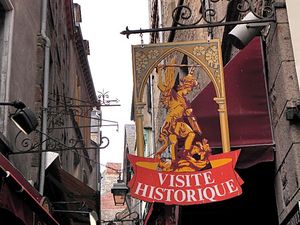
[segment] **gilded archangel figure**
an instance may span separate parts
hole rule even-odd
[[[173,169],[179,165],[186,164],[190,166],[203,167],[207,165],[207,154],[210,150],[207,140],[205,138],[201,141],[194,141],[196,134],[201,136],[202,132],[194,115],[189,101],[187,100],[186,95],[192,91],[198,84],[198,83],[194,76],[192,68],[188,74],[180,79],[180,84],[176,87],[174,87],[175,83],[175,58],[166,66],[158,66],[156,69],[158,76],[158,87],[161,92],[161,100],[163,107],[167,109],[167,113],[159,135],[159,140],[163,144],[156,153],[156,157],[161,158],[161,154],[170,146],[171,160],[172,165],[170,165]],[[181,154],[185,158],[180,160],[177,156],[178,151],[178,139],[184,139],[183,147]]]

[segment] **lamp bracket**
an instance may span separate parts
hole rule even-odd
[[[0,105],[12,106],[16,108],[17,109],[22,109],[26,107],[26,106],[22,101],[18,100],[15,100],[11,102],[0,102]]]
[[[163,27],[159,28],[145,29],[129,30],[128,25],[124,31],[119,32],[128,38],[132,34],[153,33],[157,32],[170,31],[182,30],[189,29],[210,28],[222,26],[228,26],[232,25],[252,23],[267,22],[276,22],[275,11],[276,5],[269,0],[263,0],[261,6],[258,7],[255,0],[246,0],[241,3],[236,4],[236,6],[233,6],[235,2],[234,0],[200,0],[199,10],[195,10],[188,5],[179,5],[173,10],[172,15],[173,22],[171,27]],[[252,12],[258,19],[250,21],[227,21],[227,11],[221,12],[217,11],[218,8],[223,7],[223,8],[231,6],[235,8],[234,12],[241,14],[239,15],[245,14],[248,12]]]
[[[121,215],[123,214],[123,211],[119,212],[118,211],[115,215],[115,221],[123,221],[124,219],[128,217],[132,219],[133,221],[138,220],[139,220],[139,216],[138,212],[134,211],[129,213],[125,215]],[[119,215],[120,213],[120,217]]]
[[[107,223],[109,225],[116,225],[115,221],[116,223],[121,222],[123,225],[123,222],[135,222],[135,224],[140,224],[140,220],[141,221],[144,219],[140,219],[139,216],[138,212],[135,211],[127,214],[125,216],[119,217],[118,214],[122,214],[124,213],[122,210],[121,212],[117,212],[115,215],[115,219],[113,220],[101,220],[102,223]],[[129,219],[126,219],[127,218]]]
[[[263,22],[265,23],[260,22],[260,23],[247,24],[247,26],[246,24],[247,28],[255,28],[264,27],[269,25],[269,23]]]

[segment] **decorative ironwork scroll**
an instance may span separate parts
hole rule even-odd
[[[227,16],[227,10],[220,10],[221,8],[225,9],[233,3],[238,1],[234,0],[201,0],[200,3],[200,9],[197,13],[187,5],[181,5],[177,7],[173,10],[172,16],[173,20],[177,25],[182,26],[187,26],[196,25],[201,23],[212,24],[210,25],[225,23]],[[246,0],[237,3],[236,6],[235,11],[240,14],[251,12],[256,16],[258,20],[262,20],[267,19],[272,21],[274,18],[274,9],[269,0],[262,1],[262,2],[259,6],[257,0]]]
[[[48,136],[47,137],[45,141],[47,142],[47,149],[45,150],[40,150],[40,148],[43,142],[38,142],[34,141],[34,138],[27,136],[25,136],[22,132],[18,132],[18,133],[15,138],[15,143],[16,147],[15,152],[11,153],[12,154],[21,154],[36,153],[47,152],[51,151],[52,152],[73,151],[82,149],[91,150],[102,149],[106,148],[109,144],[109,139],[106,137],[101,137],[100,143],[98,146],[92,147],[82,147],[82,142],[78,139],[72,138],[68,140],[68,143],[64,143],[57,139],[48,135],[44,134],[36,129],[36,134],[40,134]]]
[[[118,130],[118,123],[114,121],[109,121],[102,119],[100,110],[99,116],[91,117],[91,112],[105,104],[105,106],[110,106],[112,102],[118,102],[118,100],[114,100],[110,101],[106,96],[108,92],[105,92],[105,97],[102,98],[98,95],[98,102],[92,104],[88,102],[64,96],[53,95],[53,99],[49,99],[49,105],[47,109],[41,109],[39,117],[41,119],[43,110],[47,110],[47,135],[38,130],[33,134],[29,136],[25,136],[20,131],[15,138],[15,146],[16,146],[14,154],[36,153],[52,151],[53,152],[84,150],[93,149],[105,149],[109,144],[109,138],[100,135],[99,143],[90,147],[86,146],[85,145],[82,139],[81,129],[94,127],[99,128],[103,126],[116,126]],[[89,125],[81,126],[78,122],[79,118],[94,120],[93,125]],[[47,150],[41,150],[41,149],[43,142],[47,142]],[[40,135],[46,135],[46,139],[43,141],[39,140]],[[73,129],[75,132],[67,132],[66,129]],[[102,121],[112,123],[110,124],[102,124]]]
[[[188,3],[180,5],[175,8],[172,13],[173,25],[172,27],[165,27],[149,29],[130,30],[127,26],[125,30],[120,33],[124,35],[128,38],[130,34],[137,34],[167,31],[181,30],[188,29],[205,28],[223,26],[233,25],[240,24],[261,23],[266,22],[275,22],[275,5],[269,0],[245,0],[241,1],[231,0],[200,0],[198,4],[188,4]],[[234,11],[240,14],[251,12],[258,18],[254,20],[234,21],[227,21],[228,13],[229,8]],[[197,8],[191,8],[191,5],[197,5]]]
[[[116,98],[115,99],[111,99],[108,93],[110,92],[108,91],[103,90],[102,92],[98,91],[98,101],[99,101],[101,106],[120,106],[120,104],[115,104],[118,103],[119,103],[120,100]]]

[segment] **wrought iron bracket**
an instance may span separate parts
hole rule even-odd
[[[110,143],[109,138],[100,135],[99,143],[95,143],[90,147],[85,146],[80,129],[83,128],[91,128],[95,127],[100,128],[104,126],[113,126],[117,127],[117,132],[119,127],[118,122],[104,119],[102,117],[100,107],[105,106],[117,106],[117,104],[112,104],[120,101],[117,99],[110,100],[109,98],[108,91],[99,92],[98,101],[93,103],[88,102],[73,98],[52,94],[54,98],[50,100],[50,105],[46,108],[42,108],[40,112],[46,111],[48,117],[47,126],[47,135],[37,129],[34,134],[24,136],[21,132],[16,134],[15,141],[15,151],[9,154],[24,154],[28,153],[55,152],[84,150],[94,150],[106,148]],[[75,118],[88,118],[96,123],[89,125],[79,125]],[[68,132],[58,130],[65,130],[68,129],[75,129],[71,138],[64,134]],[[41,150],[41,145],[46,142],[47,146],[46,150]],[[97,116],[91,116],[91,110],[97,110]],[[41,142],[40,137],[44,135],[45,140]],[[106,125],[102,123],[106,121]],[[41,112],[39,116],[42,117]],[[100,130],[96,131],[100,133]]]
[[[123,213],[123,211],[119,212],[118,211],[115,215],[115,219],[113,220],[101,220],[101,223],[107,223],[109,225],[116,225],[116,223],[121,222],[123,225],[123,222],[131,222],[136,224],[140,224],[140,220],[141,221],[144,219],[140,219],[139,216],[138,212],[134,211],[127,214],[119,218],[118,215]],[[127,218],[129,219],[126,219]]]
[[[227,21],[227,11],[223,14],[217,11],[218,5],[223,4],[227,1],[227,6],[236,0],[200,0],[200,9],[198,12],[194,12],[188,5],[180,5],[175,8],[172,13],[173,25],[170,27],[166,27],[145,29],[141,29],[131,30],[126,25],[126,29],[120,32],[120,34],[125,35],[128,39],[130,34],[134,34],[151,33],[156,32],[173,31],[190,29],[209,28],[222,26],[226,26],[242,24],[263,23],[276,22],[275,11],[276,8],[285,8],[285,4],[270,3],[270,0],[262,0],[262,6],[259,8],[255,5],[256,1],[254,0],[245,0],[241,3],[236,4],[235,10],[240,14],[251,12],[258,18],[254,20],[232,21]],[[260,13],[256,12],[259,10]]]
[[[120,102],[120,100],[116,98],[114,99],[110,99],[109,95],[109,91],[107,91],[103,90],[102,92],[98,91],[98,101],[100,102],[101,106],[120,106],[120,104],[115,104]]]
[[[63,143],[60,141],[54,138],[49,135],[45,134],[40,131],[36,130],[36,133],[39,134],[46,135],[47,137],[44,142],[47,142],[47,149],[45,150],[41,150],[40,148],[43,142],[36,142],[34,141],[34,137],[30,138],[29,136],[23,137],[23,135],[20,131],[17,135],[16,134],[15,141],[16,148],[14,152],[10,152],[9,154],[26,154],[33,153],[50,152],[54,152],[73,151],[86,149],[87,150],[93,150],[102,149],[106,148],[109,144],[110,142],[108,138],[106,137],[101,137],[100,144],[95,147],[82,147],[81,144],[81,140],[75,139],[70,139],[68,144]]]

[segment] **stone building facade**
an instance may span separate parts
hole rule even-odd
[[[121,171],[121,163],[114,163],[110,162],[106,164],[107,169],[102,173],[103,178],[101,184],[101,219],[103,224],[106,224],[110,222],[108,221],[114,221],[117,213],[122,213],[122,212],[126,207],[126,205],[122,206],[115,206],[114,202],[113,195],[111,192],[111,189],[114,183],[116,183],[119,178],[119,172],[117,171]]]
[[[271,7],[275,20],[269,22],[259,37],[262,48],[262,55],[264,68],[262,73],[266,82],[264,86],[266,90],[266,106],[269,110],[270,126],[272,133],[269,148],[270,157],[266,160],[258,156],[253,159],[257,161],[249,167],[237,168],[245,182],[244,189],[245,197],[215,205],[203,206],[175,207],[175,210],[160,206],[156,207],[161,211],[165,210],[165,214],[171,218],[165,218],[165,224],[190,224],[197,218],[202,222],[206,221],[211,224],[218,224],[225,221],[231,224],[300,224],[297,220],[299,213],[299,156],[298,152],[300,132],[298,111],[299,105],[299,88],[298,79],[299,75],[296,70],[295,52],[295,46],[292,45],[289,19],[296,19],[288,14],[289,1],[192,1],[187,0],[161,1],[149,1],[151,11],[150,28],[162,28],[178,26],[173,20],[172,16],[183,22],[190,24],[200,18],[203,7],[214,7],[216,14],[211,16],[212,19],[225,17],[226,21],[241,21],[246,13],[239,14],[236,6],[247,8],[247,3],[251,4],[252,9],[256,12],[262,12],[263,7]],[[223,61],[224,67],[234,60],[244,50],[235,48],[230,41],[228,34],[235,26],[229,25],[224,26],[215,24],[214,26],[201,28],[174,30],[154,33],[151,34],[151,43],[161,43],[182,41],[209,40],[214,37],[222,40]],[[151,127],[154,140],[157,140],[158,135],[165,113],[160,104],[156,78],[153,76],[152,102],[147,100],[149,93],[145,93],[144,101],[146,105],[144,111],[150,104],[154,108],[150,116],[154,122]],[[260,142],[250,146],[240,146],[243,153],[248,154],[259,149]],[[173,11],[176,7],[180,8],[183,6],[189,7],[190,11],[184,11],[180,14],[176,14],[179,10]],[[244,219],[237,219],[229,211],[236,211]],[[157,224],[154,217],[148,224]],[[159,148],[159,143],[155,142],[154,149]],[[246,160],[250,160],[251,156],[247,155]],[[144,119],[146,125],[149,119]],[[256,65],[247,65],[251,68]],[[258,125],[257,130],[258,134],[260,129]],[[293,115],[288,114],[294,110]]]
[[[28,187],[40,202],[36,205],[28,204],[34,215],[38,211],[37,206],[41,206],[47,197],[53,217],[60,224],[82,224],[89,223],[88,215],[62,213],[54,210],[82,210],[87,212],[94,211],[99,214],[99,195],[97,191],[98,183],[96,170],[99,166],[98,146],[91,143],[90,127],[91,119],[91,112],[94,107],[99,107],[87,56],[89,54],[88,41],[83,39],[80,26],[80,6],[71,0],[63,1],[28,1],[0,0],[0,64],[1,96],[0,102],[12,102],[16,100],[22,100],[37,116],[39,124],[36,131],[28,135],[21,134],[9,119],[9,115],[16,110],[10,106],[0,107],[0,120],[1,142],[7,144],[1,147],[1,152],[22,175],[22,181],[26,187],[29,180],[34,189]],[[19,215],[15,212],[10,211],[21,220],[20,224],[28,224],[26,217],[32,218],[31,213]],[[52,222],[45,220],[46,225]],[[7,206],[6,210],[14,210]],[[85,192],[86,197],[81,198]]]

